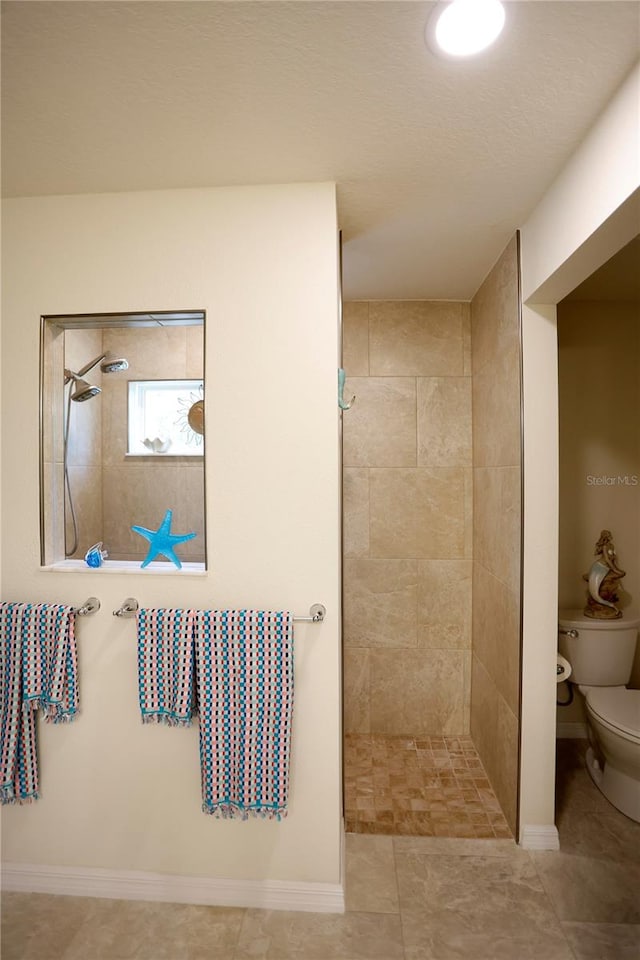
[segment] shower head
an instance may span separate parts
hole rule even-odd
[[[112,353],[108,352],[95,357],[86,364],[78,371],[77,376],[83,377],[100,362],[102,372],[109,373],[126,370],[129,365],[127,360],[123,358],[116,358]]]
[[[90,384],[82,378],[77,377],[73,377],[75,384],[75,388],[71,394],[71,400],[78,402],[83,402],[101,393],[101,388],[95,385]]]
[[[70,394],[70,399],[78,402],[82,402],[101,393],[101,388],[95,385],[90,384],[80,376],[69,369],[65,369],[64,373],[66,386],[72,379],[75,383]]]
[[[65,385],[73,380],[75,384],[70,395],[71,400],[82,402],[102,392],[100,387],[90,384],[82,378],[100,362],[100,368],[103,373],[110,373],[127,370],[129,366],[128,361],[124,358],[118,358],[109,352],[95,357],[81,368],[77,373],[69,369],[64,369]]]
[[[128,361],[124,358],[117,358],[108,352],[105,356],[101,364],[100,368],[103,373],[112,373],[127,370],[129,366]]]

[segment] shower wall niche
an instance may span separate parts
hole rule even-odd
[[[196,532],[196,537],[179,545],[177,552],[183,563],[205,564],[204,435],[191,429],[188,404],[176,404],[174,427],[187,441],[185,453],[177,456],[168,451],[131,454],[128,448],[128,398],[130,382],[187,381],[193,384],[193,403],[202,408],[204,385],[204,313],[194,311],[177,314],[43,318],[41,353],[41,557],[45,566],[66,560],[83,561],[87,549],[101,540],[110,560],[143,562],[150,545],[130,528],[133,524],[156,530],[168,509],[172,509],[172,533]],[[103,356],[126,359],[127,365],[101,363]],[[91,363],[81,383],[77,376]]]

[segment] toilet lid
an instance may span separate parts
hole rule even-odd
[[[640,618],[635,611],[625,610],[622,618],[609,620],[594,619],[585,617],[583,610],[575,609],[560,609],[558,621],[560,627],[567,629],[595,629],[620,630],[640,627]]]
[[[590,689],[587,694],[587,702],[592,711],[606,722],[632,737],[640,738],[640,690],[617,687],[601,687]]]

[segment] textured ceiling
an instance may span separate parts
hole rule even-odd
[[[344,286],[346,298],[467,298],[472,296],[514,230],[522,223],[631,68],[639,54],[640,4],[634,0],[525,0],[507,3],[508,24],[501,40],[484,58],[461,64],[434,58],[422,40],[432,2],[371,2],[69,2],[2,2],[2,171],[5,196],[335,180],[344,245]]]

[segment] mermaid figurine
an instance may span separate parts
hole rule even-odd
[[[622,617],[622,612],[616,605],[620,599],[618,594],[625,571],[618,567],[615,549],[610,531],[603,529],[595,548],[596,559],[593,563],[588,573],[583,575],[583,579],[588,582],[587,604],[584,610],[584,616],[595,619],[618,619]]]

